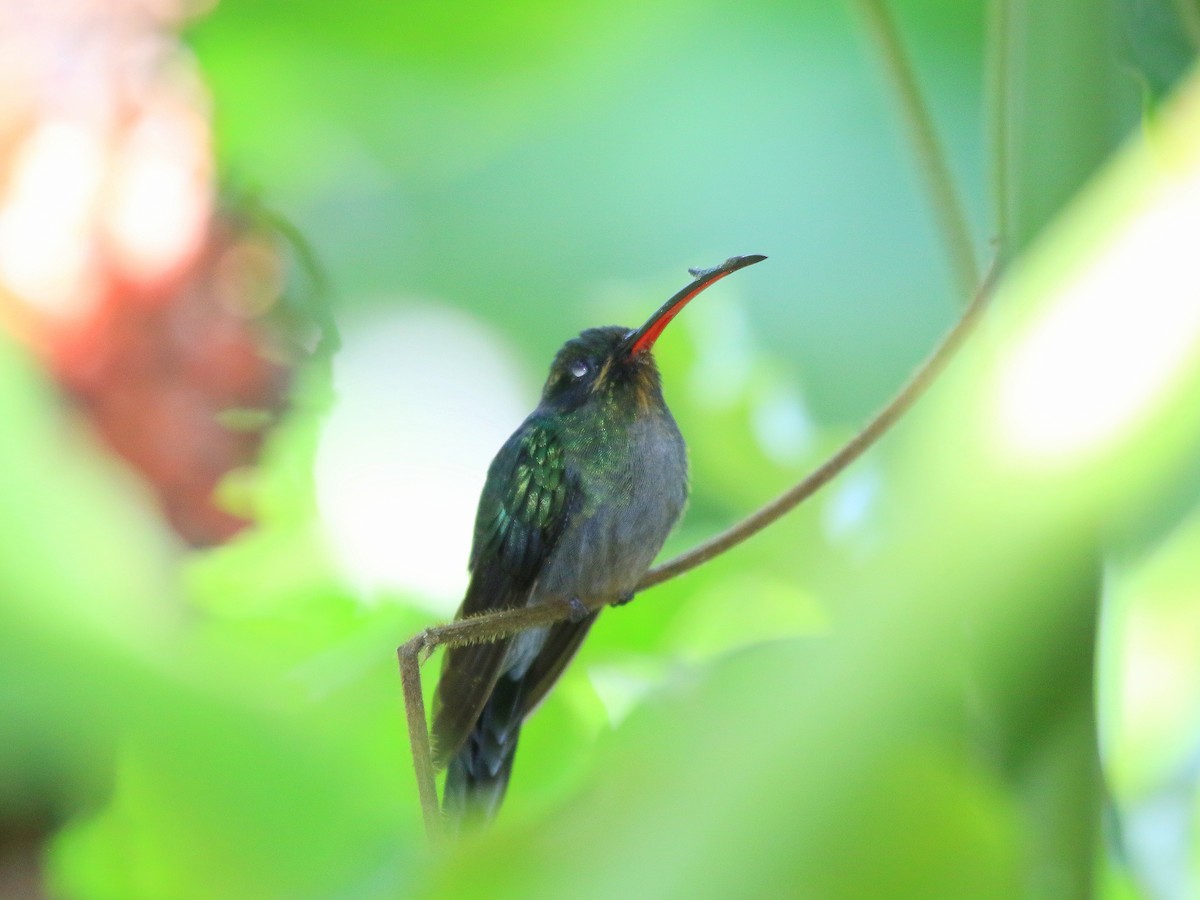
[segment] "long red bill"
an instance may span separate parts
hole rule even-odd
[[[630,333],[624,341],[629,356],[633,356],[651,349],[660,334],[689,301],[709,286],[733,272],[766,259],[763,255],[733,256],[717,267],[705,270],[689,270],[695,279],[664,303],[640,328]]]

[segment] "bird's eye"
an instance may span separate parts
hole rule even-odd
[[[570,373],[574,378],[579,379],[588,374],[589,368],[586,362],[582,361],[575,361],[570,368]]]

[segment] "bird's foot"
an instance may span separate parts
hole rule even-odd
[[[635,592],[630,591],[621,595],[615,600],[613,601],[611,605],[616,606],[623,606],[630,602],[635,597]]]
[[[584,603],[580,598],[572,596],[568,601],[571,611],[570,610],[569,621],[573,624],[577,624],[585,619],[591,614],[591,610]]]

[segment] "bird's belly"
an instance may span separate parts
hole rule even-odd
[[[551,565],[547,566],[539,579],[534,600],[579,598],[585,600],[613,601],[632,591],[661,548],[671,525],[652,527],[638,527],[609,516],[600,516],[583,523],[564,534]],[[642,523],[647,526],[660,523]]]
[[[676,430],[672,440],[661,440],[633,455],[636,462],[624,472],[614,491],[611,479],[591,489],[592,509],[571,522],[539,578],[534,600],[577,597],[584,601],[613,602],[631,592],[652,563],[683,510],[687,494],[686,452]]]
[[[561,539],[551,560],[543,571],[529,600],[530,604],[552,600],[578,598],[589,605],[612,602],[630,594],[655,558],[683,507],[683,493],[680,489],[678,500],[655,510],[640,509],[632,515],[630,510],[615,509],[608,514],[595,516],[568,529]],[[522,677],[541,651],[549,632],[549,628],[531,628],[515,636],[508,649],[502,669],[511,677]]]

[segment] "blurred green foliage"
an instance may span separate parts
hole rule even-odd
[[[896,436],[806,507],[742,547],[604,617],[561,684],[525,728],[509,801],[495,830],[437,854],[425,847],[402,719],[394,646],[434,620],[418,588],[367,600],[326,545],[312,473],[332,388],[326,359],[312,366],[257,475],[235,493],[258,513],[258,526],[221,550],[186,555],[168,542],[136,485],[75,426],[19,350],[0,343],[0,646],[0,792],[6,813],[54,823],[46,864],[54,892],[84,898],[498,896],[1117,897],[1185,889],[1194,866],[1195,642],[1195,497],[1200,376],[1184,364],[1148,395],[1118,440],[1051,465],[1031,462],[997,432],[996,384],[1076,270],[1097,264],[1153,184],[1145,164],[1096,175],[1180,76],[1192,52],[1171,5],[1014,0],[992,9],[945,0],[907,0],[894,7],[986,258],[990,235],[1007,234],[1016,263],[987,330]],[[771,262],[688,312],[660,347],[668,396],[692,451],[694,502],[667,552],[685,549],[798,479],[888,395],[952,319],[957,301],[875,59],[847,10],[826,3],[410,3],[225,0],[189,32],[213,93],[221,167],[296,224],[329,272],[335,318],[441,304],[485,320],[535,383],[556,345],[586,325],[639,320],[695,266],[752,251]],[[1176,835],[1183,861],[1135,839],[1158,823],[1150,800],[1166,795],[1184,813]],[[1099,707],[1108,790],[1101,786],[1092,675],[1103,603]],[[1162,661],[1171,676],[1144,687],[1146,660]],[[1098,825],[1108,796],[1116,826],[1106,842]],[[1063,209],[1088,184],[1088,204],[1064,219]],[[1083,385],[1076,402],[1105,404]]]

